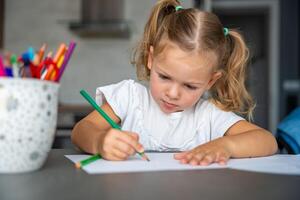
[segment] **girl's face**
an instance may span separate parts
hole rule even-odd
[[[216,62],[216,58],[212,53],[204,55],[194,52],[186,52],[182,50],[174,43],[168,43],[162,52],[158,55],[154,57],[153,47],[150,48],[150,52],[148,60],[148,67],[150,71],[150,90],[152,96],[164,113],[170,113],[182,111],[195,105],[205,91],[209,89],[222,74],[219,72],[213,72],[213,66]]]

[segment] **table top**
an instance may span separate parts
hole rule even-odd
[[[174,200],[191,199],[209,199],[224,200],[228,199],[232,200],[237,199],[249,200],[258,199],[270,199],[274,200],[279,199],[300,199],[300,176],[269,174],[250,172],[228,169],[212,169],[204,170],[157,172],[146,172],[115,174],[106,174],[90,175],[83,171],[75,168],[73,163],[63,156],[67,154],[76,154],[76,151],[69,149],[52,149],[46,162],[42,169],[29,173],[9,175],[10,174],[0,174],[0,200],[16,200],[20,199],[25,200],[51,200],[62,199],[66,200],[101,199],[147,200],[166,199]]]

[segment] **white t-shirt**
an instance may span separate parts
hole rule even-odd
[[[163,113],[152,97],[148,88],[132,80],[124,80],[119,83],[97,88],[96,93],[96,101],[99,106],[106,102],[111,106],[115,113],[121,120],[121,124],[122,130],[131,131],[139,134],[140,142],[146,150],[165,151],[182,151],[191,149],[199,145],[223,136],[227,130],[235,123],[245,119],[231,112],[226,112],[220,109],[213,104],[206,100],[200,99],[196,105],[184,111],[168,114]]]

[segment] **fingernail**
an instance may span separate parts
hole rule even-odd
[[[206,162],[200,162],[200,165],[203,166],[207,166],[209,164]]]
[[[227,164],[226,161],[220,161],[219,164],[222,165],[226,165]]]
[[[183,159],[179,161],[181,162],[179,163],[185,164],[188,162],[184,159]]]
[[[140,153],[144,152],[144,148],[142,147],[140,147],[139,150]]]

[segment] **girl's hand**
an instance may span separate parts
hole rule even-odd
[[[184,152],[175,154],[174,157],[175,159],[181,161],[179,162],[183,164],[200,165],[208,165],[214,163],[218,163],[222,165],[226,165],[227,162],[231,156],[232,155],[230,151],[229,144],[226,137],[222,137],[199,146],[189,151]]]
[[[122,131],[116,129],[110,128],[112,129],[108,130],[106,134],[103,134],[102,138],[98,139],[100,140],[97,147],[98,151],[102,157],[108,160],[124,160],[128,159],[129,156],[133,155],[137,152],[143,152],[144,150],[143,146],[138,142],[139,139],[138,134],[130,132]]]

